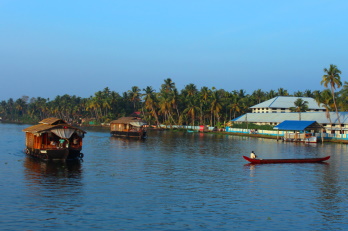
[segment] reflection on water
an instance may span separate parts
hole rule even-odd
[[[31,226],[36,230],[48,230],[53,227],[59,227],[61,221],[61,217],[72,217],[64,220],[68,224],[74,220],[71,220],[81,208],[83,204],[83,190],[81,162],[78,160],[69,162],[55,161],[44,161],[30,157],[26,157],[24,163],[25,189],[25,201],[22,201],[22,209],[28,208],[32,211],[33,215],[36,214],[35,223]],[[30,213],[22,217],[26,220],[32,220]]]
[[[81,164],[82,160],[66,161],[68,162],[60,161],[43,161],[39,159],[34,158],[27,156],[24,161],[25,173],[26,177],[34,181],[39,179],[52,178],[60,179],[77,178],[81,178],[82,173]]]

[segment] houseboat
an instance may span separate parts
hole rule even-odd
[[[146,128],[143,126],[147,124],[145,121],[138,117],[123,117],[116,120],[110,122],[110,132],[112,136],[119,137],[124,137],[129,138],[129,137],[142,139],[146,138],[147,134]]]
[[[25,132],[26,138],[26,146],[25,153],[32,156],[40,158],[46,160],[62,160],[82,158],[83,154],[81,153],[82,147],[82,140],[86,132],[80,129],[67,124],[64,120],[52,117],[43,120],[36,125],[23,129],[23,132]]]

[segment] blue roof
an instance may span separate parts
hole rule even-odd
[[[289,120],[285,120],[285,121],[281,123],[274,127],[274,129],[283,130],[291,130],[302,131],[306,129],[308,127],[317,122],[315,121],[307,121]]]

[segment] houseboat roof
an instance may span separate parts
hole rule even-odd
[[[280,96],[273,98],[251,107],[249,108],[288,108],[296,106],[294,104],[296,100],[300,98],[304,101],[307,101],[308,103],[308,108],[311,110],[324,110],[325,108],[320,106],[319,107],[317,103],[313,98],[309,97],[299,97],[283,96]]]
[[[39,122],[39,124],[26,128],[22,130],[23,132],[36,133],[40,133],[51,130],[57,128],[63,128],[61,127],[75,129],[80,131],[84,133],[86,133],[84,130],[74,127],[66,123],[64,120],[52,117],[51,118],[47,118]]]
[[[274,129],[280,130],[293,131],[303,131],[307,129],[315,129],[322,128],[322,126],[315,121],[306,121],[300,120],[302,121],[296,120],[286,120],[274,127]]]
[[[52,117],[44,119],[38,123],[43,124],[47,124],[51,125],[62,124],[68,124],[63,120],[58,118]]]
[[[145,121],[138,117],[122,117],[116,120],[111,121],[110,124],[130,124],[136,122],[140,122],[144,124],[146,124],[146,121]]]

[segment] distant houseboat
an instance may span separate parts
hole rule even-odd
[[[32,126],[22,130],[26,133],[26,148],[25,150],[26,154],[47,160],[61,160],[81,158],[84,156],[81,152],[82,148],[82,140],[86,132],[80,129],[67,124],[64,120],[56,118],[48,118],[43,120],[37,125]]]
[[[110,122],[110,131],[112,136],[119,137],[132,137],[142,139],[146,138],[147,134],[147,132],[145,128],[144,129],[144,125],[146,125],[146,122],[138,117],[123,117],[121,118]]]

